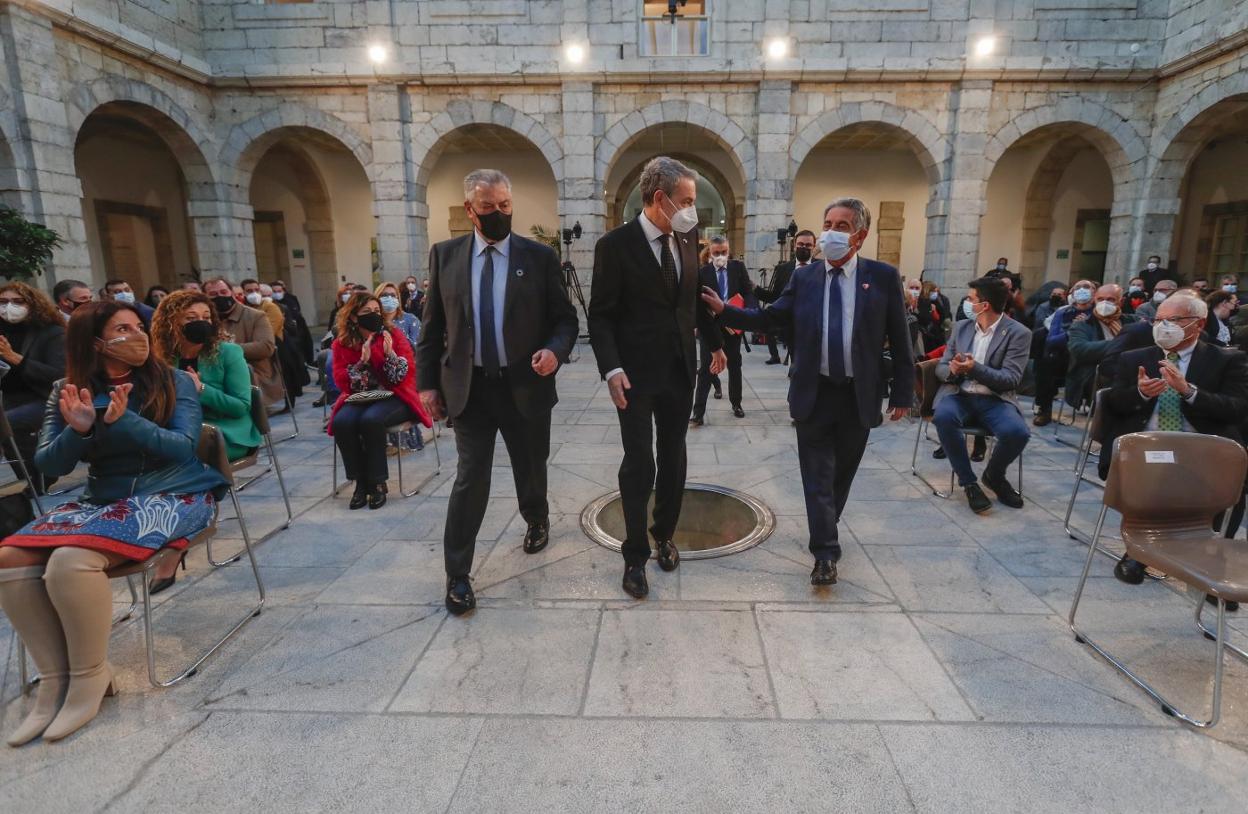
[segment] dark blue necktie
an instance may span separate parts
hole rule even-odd
[[[481,273],[479,299],[479,312],[482,365],[487,375],[498,376],[500,369],[500,363],[495,332],[494,277],[494,247],[486,245]]]
[[[728,289],[726,277],[726,269],[719,269],[717,273],[721,299],[726,301],[728,297]]]
[[[840,279],[844,271],[839,267],[832,267],[831,279],[827,289],[827,305],[828,365],[829,377],[838,381],[846,378],[844,361],[842,328],[842,295]]]

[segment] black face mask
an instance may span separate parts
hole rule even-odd
[[[223,295],[211,297],[218,314],[223,316],[229,313],[237,302],[232,296]]]
[[[511,214],[506,214],[498,210],[485,214],[477,213],[474,208],[474,213],[477,217],[482,235],[490,241],[501,241],[511,233]]]
[[[379,313],[373,313],[371,312],[357,316],[357,322],[361,328],[375,334],[384,327],[384,321],[383,316]]]
[[[804,264],[809,262],[812,256],[812,252],[811,248],[799,247],[795,249],[795,256],[798,262]]]
[[[1055,307],[1058,307],[1064,304],[1065,301],[1063,297],[1056,295],[1050,296],[1050,304]]]
[[[211,321],[205,320],[194,320],[183,325],[181,329],[181,333],[186,340],[193,344],[202,344],[210,339],[213,334],[213,325]]]

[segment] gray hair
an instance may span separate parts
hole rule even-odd
[[[1206,319],[1208,315],[1208,307],[1206,302],[1194,292],[1185,290],[1177,292],[1166,299],[1164,303],[1174,302],[1184,308],[1183,316],[1201,319]]]
[[[729,244],[729,241],[727,237],[722,235],[715,235],[709,239],[709,244],[713,246],[725,246]]]
[[[640,186],[643,204],[648,205],[653,202],[655,192],[661,190],[670,197],[674,192],[676,186],[679,181],[686,178],[696,180],[696,173],[678,160],[663,156],[659,156],[649,161],[645,166],[640,177]]]
[[[464,192],[466,200],[471,200],[479,187],[491,188],[497,185],[502,185],[511,191],[511,183],[507,175],[498,170],[490,169],[475,169],[464,178]]]
[[[823,214],[825,219],[832,208],[847,208],[855,212],[855,232],[869,229],[871,222],[871,213],[869,208],[862,200],[851,197],[842,197],[834,200],[826,206]]]

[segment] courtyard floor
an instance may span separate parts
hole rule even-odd
[[[831,589],[812,590],[794,435],[786,413],[784,367],[764,365],[765,348],[745,355],[745,419],[732,418],[727,400],[710,402],[707,426],[689,432],[689,480],[731,486],[765,501],[777,515],[777,531],[758,548],[720,559],[685,562],[674,575],[650,569],[651,598],[638,604],[622,594],[620,557],[588,540],[578,525],[582,506],[614,488],[620,451],[616,418],[586,345],[578,361],[560,372],[550,468],[552,544],[538,555],[526,556],[505,449],[498,444],[492,501],[481,532],[474,575],[480,609],[468,618],[450,618],[443,608],[442,530],[454,468],[453,438],[442,438],[442,473],[417,497],[392,496],[383,510],[348,512],[345,498],[330,498],[331,454],[311,392],[302,399],[299,436],[277,446],[297,517],[256,549],[269,597],[265,609],[192,678],[164,691],[148,685],[138,617],[115,629],[110,656],[121,687],[92,724],[66,742],[0,750],[0,807],[9,812],[166,811],[1053,811],[1236,811],[1248,800],[1248,664],[1228,659],[1222,724],[1205,734],[1181,726],[1072,636],[1064,621],[1087,550],[1061,529],[1076,452],[1037,430],[1025,454],[1025,508],[974,516],[961,498],[939,500],[908,471],[917,426],[907,419],[874,432],[842,522],[841,582]],[[1133,589],[1112,578],[1112,561],[1098,556],[1080,614],[1090,633],[1189,711],[1207,715],[1213,646],[1196,632],[1183,586],[1153,582]],[[167,667],[213,640],[254,599],[243,563],[210,570],[201,547],[155,610],[158,652]],[[0,729],[11,730],[23,716],[14,637],[0,618]],[[257,536],[284,520],[276,479],[269,475],[244,492],[244,510]],[[920,471],[947,483],[948,467],[922,442]],[[224,520],[215,554],[233,553],[240,541],[237,522]],[[407,473],[428,473],[435,463],[432,447],[404,458]],[[1090,528],[1101,494],[1086,488],[1075,516]],[[1248,607],[1232,625],[1248,637]]]

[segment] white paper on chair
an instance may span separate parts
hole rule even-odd
[[[1145,452],[1145,463],[1175,463],[1174,451],[1166,450],[1151,450]]]

